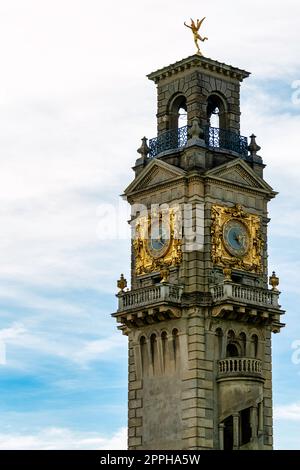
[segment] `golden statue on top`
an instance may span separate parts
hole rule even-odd
[[[192,18],[191,19],[191,25],[186,24],[186,22],[184,22],[184,24],[187,28],[191,29],[194,37],[194,41],[197,49],[197,53],[200,55],[202,55],[202,54],[199,47],[198,41],[204,42],[204,41],[209,39],[207,37],[203,37],[199,34],[199,30],[200,30],[202,24],[206,18],[205,16],[204,18],[200,20],[198,19],[196,20],[196,24]]]

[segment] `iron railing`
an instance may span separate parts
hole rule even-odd
[[[204,131],[205,141],[206,145],[211,148],[216,149],[222,149],[229,150],[235,152],[239,154],[245,158],[247,158],[248,154],[248,141],[247,137],[242,136],[237,133],[230,131],[222,129],[206,126]]]
[[[151,158],[155,157],[159,154],[168,150],[176,149],[184,147],[187,143],[188,137],[188,126],[184,126],[177,129],[171,130],[164,132],[157,137],[149,140],[149,150],[150,148],[149,157]]]
[[[247,137],[242,136],[234,132],[222,129],[206,126],[204,130],[204,139],[207,146],[213,149],[222,149],[232,151],[237,153],[247,160],[248,156],[248,141]],[[183,126],[183,127],[176,129],[163,132],[157,137],[149,140],[149,157],[153,158],[163,152],[170,150],[183,148],[187,144],[188,136],[189,126]]]

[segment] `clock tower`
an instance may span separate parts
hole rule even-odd
[[[130,225],[132,229],[131,278],[130,290],[123,275],[118,282],[118,311],[113,314],[123,333],[128,336],[129,365],[128,380],[128,449],[272,449],[272,387],[271,336],[282,328],[277,275],[268,275],[268,256],[267,233],[269,218],[267,204],[277,194],[263,178],[264,166],[254,134],[248,139],[240,135],[240,84],[249,76],[248,72],[196,54],[147,75],[157,85],[157,137],[148,140],[144,137],[134,168],[135,178],[123,193],[132,208]]]

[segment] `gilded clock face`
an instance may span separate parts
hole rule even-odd
[[[224,225],[223,232],[223,238],[225,246],[228,252],[232,255],[238,257],[243,257],[247,253],[249,249],[250,241],[248,230],[246,226],[240,221],[235,219],[232,219],[227,221]]]
[[[231,207],[216,205],[212,206],[212,219],[211,230],[212,240],[211,250],[212,260],[214,265],[256,273],[262,273],[263,269],[262,257],[263,253],[263,242],[261,217],[257,215],[246,212],[240,205],[236,204],[235,206]]]
[[[165,255],[169,248],[170,244],[170,232],[169,227],[164,224],[160,222],[155,224],[150,227],[148,244],[147,245],[148,250],[151,256],[155,258],[159,258]]]
[[[144,275],[150,273],[159,272],[164,268],[168,268],[178,266],[182,260],[181,239],[175,236],[177,224],[180,220],[178,212],[174,209],[170,209],[169,214],[164,214],[164,216],[152,217],[149,215],[139,217],[135,225],[135,236],[133,240],[133,245],[135,265],[135,270],[137,275]]]

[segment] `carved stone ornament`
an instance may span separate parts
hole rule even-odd
[[[174,209],[170,209],[167,214],[156,214],[153,219],[153,214],[146,216],[139,217],[135,222],[135,232],[133,241],[133,245],[135,261],[135,269],[137,275],[142,275],[154,272],[159,272],[163,269],[178,266],[182,260],[182,241],[179,228],[181,224],[180,213]],[[163,226],[163,232],[153,236],[152,228],[155,223],[159,227]]]
[[[262,273],[262,250],[263,244],[261,232],[261,217],[245,212],[241,205],[236,205],[232,207],[213,205],[211,215],[212,220],[211,231],[211,254],[212,260],[215,265],[227,268],[242,270],[255,273]]]

